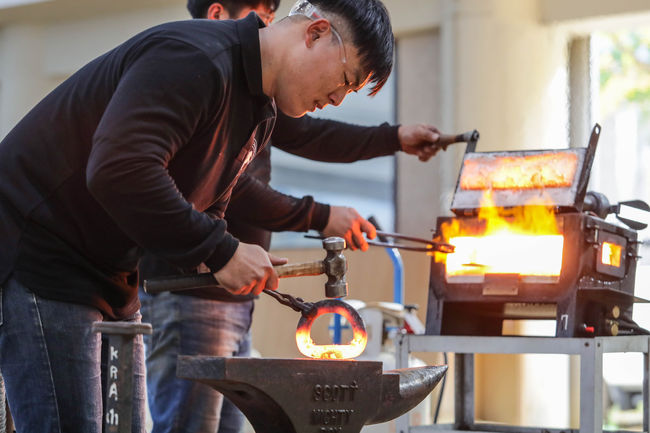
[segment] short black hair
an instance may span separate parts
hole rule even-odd
[[[383,87],[390,75],[393,66],[394,38],[388,12],[382,2],[378,0],[309,0],[313,5],[326,14],[331,13],[339,16],[344,20],[351,34],[352,42],[359,52],[363,69],[371,74],[370,81],[375,85],[371,88],[370,95],[374,95]]]
[[[280,0],[187,0],[187,8],[193,18],[205,18],[210,5],[214,3],[220,3],[228,12],[229,16],[237,16],[244,7],[256,8],[261,5],[265,6],[274,11],[279,7]]]

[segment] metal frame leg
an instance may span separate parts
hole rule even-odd
[[[408,368],[408,361],[410,352],[409,341],[409,335],[401,335],[398,341],[396,357],[396,369]],[[409,410],[401,416],[395,419],[395,423],[396,433],[408,433],[410,428],[410,421]]]
[[[454,428],[462,430],[469,430],[474,424],[474,404],[475,400],[474,385],[474,354],[468,353],[455,353],[454,375],[455,389],[454,399],[455,403],[455,421]]]
[[[580,412],[580,424],[579,433],[603,433],[603,353],[639,352],[643,354],[643,433],[650,433],[650,337],[640,336],[599,337],[591,339],[531,337],[492,337],[423,335],[421,336],[402,336],[398,346],[397,363],[400,368],[406,367],[409,352],[447,352],[455,354],[454,379],[455,421],[454,425],[421,426],[415,427],[415,431],[426,432],[443,431],[449,433],[473,431],[506,432],[523,432],[538,433],[542,431],[556,432],[575,431],[571,429],[540,429],[530,427],[484,424],[475,424],[474,353],[514,354],[561,354],[578,355],[580,360],[580,384],[579,388]],[[409,433],[412,428],[408,423],[408,415],[397,419],[397,433]]]
[[[603,386],[603,349],[600,342],[594,341],[590,342],[585,342],[585,347],[580,356],[580,433],[602,433],[603,425],[603,396],[602,392]]]
[[[650,399],[650,386],[648,383],[648,374],[650,374],[650,358],[648,355],[648,351],[650,351],[650,338],[648,338],[648,348],[643,354],[643,420],[643,431],[645,432],[650,431],[650,427],[648,425],[648,415]]]

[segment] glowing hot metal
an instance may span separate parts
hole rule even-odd
[[[304,355],[312,358],[325,359],[347,359],[359,356],[364,351],[367,341],[367,335],[363,321],[355,309],[343,301],[327,299],[314,303],[311,309],[302,315],[297,327],[296,336],[296,341],[299,351]],[[353,339],[346,345],[333,344],[325,345],[321,345],[315,344],[311,337],[311,329],[313,324],[316,319],[325,314],[339,314],[345,317],[350,324],[353,332]]]

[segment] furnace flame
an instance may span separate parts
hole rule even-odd
[[[495,207],[492,198],[491,191],[487,190],[484,194],[478,216],[478,222],[468,223],[456,218],[441,226],[443,241],[453,244],[456,252],[449,254],[436,253],[435,261],[445,263],[447,280],[462,282],[482,282],[486,274],[518,274],[522,276],[547,277],[559,278],[562,267],[563,237],[559,232],[553,207],[546,205],[547,201],[543,200],[518,207],[506,209]]]

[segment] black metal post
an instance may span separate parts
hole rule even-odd
[[[131,433],[132,423],[133,377],[133,366],[134,338],[140,334],[152,334],[152,328],[150,324],[146,323],[118,322],[94,322],[92,331],[102,333],[108,337],[108,352],[105,396],[104,421],[104,433]]]

